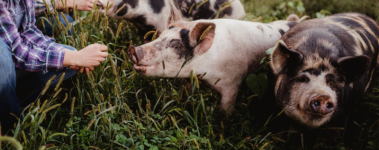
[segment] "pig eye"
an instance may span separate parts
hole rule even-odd
[[[331,74],[329,74],[325,76],[326,80],[326,82],[330,87],[334,87],[335,85],[335,76]]]
[[[174,40],[170,43],[170,47],[176,49],[181,49],[182,47],[182,45],[180,44],[181,43],[175,40]]]
[[[332,87],[334,87],[335,83],[333,82],[329,82],[329,86]]]
[[[305,76],[300,76],[302,77],[298,77],[296,80],[296,81],[301,82],[308,83],[309,82],[309,78]]]

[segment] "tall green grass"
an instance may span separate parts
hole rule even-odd
[[[69,36],[67,31],[71,28],[65,28],[59,22],[55,24],[54,36],[57,42],[81,49],[92,43],[100,43],[108,46],[109,58],[92,72],[88,75],[78,74],[68,81],[61,84],[53,93],[43,93],[36,102],[23,109],[22,117],[9,134],[13,137],[0,137],[0,141],[6,140],[11,142],[0,142],[0,149],[19,149],[20,144],[24,149],[151,149],[250,149],[311,149],[316,147],[301,146],[301,130],[293,127],[285,128],[279,131],[271,126],[279,117],[283,116],[281,110],[266,110],[259,112],[259,104],[266,100],[260,100],[244,86],[240,91],[234,112],[231,116],[219,117],[219,105],[220,95],[202,84],[194,75],[189,90],[185,82],[179,79],[157,78],[144,77],[136,73],[128,59],[127,50],[132,45],[141,45],[137,30],[130,22],[101,15],[98,10],[94,9],[88,13],[74,11],[76,21],[73,25],[73,35]],[[248,14],[245,20],[268,22],[280,19],[284,19],[290,14],[295,13],[301,16],[306,14],[301,1],[284,1],[274,0],[268,1],[260,0],[242,1]],[[357,134],[356,148],[362,148],[363,144],[369,148],[378,148],[378,124],[375,118],[379,114],[377,98],[379,80],[376,79],[367,96],[367,100],[356,109],[365,115],[356,121],[362,131]],[[345,149],[339,137],[333,145],[327,145],[324,139],[320,138],[316,148],[330,148]],[[57,11],[52,15],[57,20]]]

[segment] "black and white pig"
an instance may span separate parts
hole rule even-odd
[[[359,100],[362,99],[371,81],[373,73],[378,66],[379,36],[379,24],[365,15],[354,13],[342,13],[323,18],[308,20],[297,25],[286,32],[276,46],[271,56],[271,62],[270,64],[276,79],[275,88],[276,102],[285,109],[285,114],[290,118],[308,128],[318,128],[336,122],[344,126],[347,117]]]
[[[222,98],[221,103],[221,109],[226,110],[231,113],[233,109],[228,107],[232,107],[235,101],[241,84],[245,79],[247,75],[257,70],[260,66],[260,61],[265,55],[265,50],[274,46],[277,40],[288,30],[298,22],[286,21],[278,21],[268,24],[227,19],[201,20],[190,22],[184,21],[175,15],[173,23],[169,25],[169,28],[163,31],[159,38],[147,44],[137,47],[132,46],[129,51],[129,57],[134,64],[134,69],[144,76],[189,78],[193,69],[193,74],[197,75],[207,73],[201,79],[209,84],[212,88],[221,93]],[[288,20],[294,19],[300,21],[296,15],[291,15]],[[200,37],[210,26],[210,29],[200,41]],[[214,84],[218,79],[222,79],[216,85]],[[183,63],[188,60],[182,69]],[[162,61],[165,65],[164,69]]]
[[[170,2],[174,3],[176,9],[180,10],[179,14],[183,19],[188,20],[209,19],[213,19],[217,13],[222,7],[221,5],[229,0],[209,0],[204,3],[201,3],[205,0],[100,0],[101,5],[105,6],[108,1],[114,5],[107,11],[107,16],[113,16],[117,18],[127,19],[133,23],[137,27],[139,31],[140,37],[144,37],[145,34],[149,31],[158,29],[159,34],[160,32],[167,28],[171,15],[171,11]],[[231,5],[219,13],[219,17],[223,17],[233,19],[240,19],[245,16],[245,12],[243,6],[239,0],[234,0]],[[123,7],[117,14],[115,13],[122,7]],[[100,11],[105,13],[105,8]],[[149,40],[144,41],[148,42]]]

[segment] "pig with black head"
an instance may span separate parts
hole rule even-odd
[[[227,110],[230,114],[233,109],[228,107],[233,106],[240,87],[247,75],[257,70],[260,66],[260,61],[265,55],[265,50],[274,46],[277,40],[279,40],[282,34],[300,21],[296,15],[293,15],[287,19],[294,19],[298,22],[286,21],[278,21],[267,24],[227,19],[199,20],[191,22],[183,21],[180,15],[176,15],[179,11],[174,9],[172,19],[168,29],[163,31],[159,38],[147,44],[137,47],[132,46],[129,51],[129,57],[134,64],[134,69],[144,76],[190,78],[191,70],[196,75],[202,75],[206,73],[201,79],[210,85],[212,88],[221,93],[222,98],[221,103],[221,110]],[[216,85],[215,83],[218,79],[222,79]],[[186,62],[183,68],[181,68],[185,61]]]
[[[359,100],[362,99],[371,81],[373,73],[378,66],[379,36],[379,24],[372,19],[364,15],[356,13],[345,13],[343,14],[338,14],[323,18],[308,20],[297,25],[286,32],[277,44],[271,56],[271,67],[276,78],[275,88],[276,102],[285,109],[285,114],[290,118],[296,121],[307,128],[317,128],[328,125],[330,123],[337,121],[343,125],[347,117]]]
[[[120,18],[129,20],[138,28],[141,38],[149,31],[158,29],[159,34],[160,32],[167,28],[167,25],[170,19],[170,14],[171,10],[170,3],[174,3],[176,9],[180,10],[178,14],[185,20],[211,19],[216,17],[219,10],[221,10],[218,16],[233,19],[240,19],[245,16],[245,12],[243,6],[239,0],[231,1],[230,5],[226,5],[226,8],[222,8],[224,3],[227,4],[228,0],[210,0],[206,1],[202,0],[99,0],[99,5],[103,6],[101,12],[105,13],[105,7],[108,3],[113,4],[107,12],[107,16],[111,16],[116,18]],[[150,41],[149,40],[145,40],[145,43]]]

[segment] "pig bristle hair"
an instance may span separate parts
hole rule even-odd
[[[307,19],[311,17],[308,16],[305,16],[301,17],[298,23],[299,23],[306,20]]]
[[[311,17],[307,16],[304,16],[299,19],[299,17],[295,14],[291,14],[291,15],[287,17],[286,21],[292,21],[293,20],[295,22],[299,23]]]
[[[299,22],[300,21],[299,17],[295,14],[291,14],[291,15],[287,17],[286,21],[290,21],[294,20],[295,22]]]

